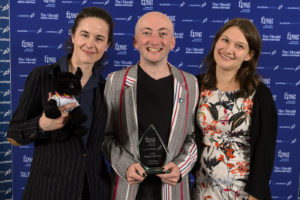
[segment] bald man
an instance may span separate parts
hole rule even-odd
[[[126,70],[121,70],[110,74],[107,80],[105,90],[105,98],[108,111],[108,119],[104,138],[103,151],[112,166],[112,199],[139,199],[148,200],[170,199],[174,200],[181,199],[190,200],[189,178],[188,174],[192,168],[197,158],[197,147],[194,140],[194,115],[198,97],[198,89],[197,82],[194,76],[178,69],[168,62],[168,54],[175,46],[174,27],[169,17],[159,12],[149,12],[142,16],[136,24],[133,44],[140,54],[139,62]],[[137,144],[145,131],[150,125],[154,126],[168,150],[165,162],[162,167],[163,172],[149,175],[140,161],[140,152]]]

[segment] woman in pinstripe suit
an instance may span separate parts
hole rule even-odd
[[[94,7],[85,8],[79,13],[71,30],[71,38],[73,46],[71,53],[61,58],[53,65],[38,67],[33,70],[28,77],[18,106],[10,123],[7,135],[8,140],[14,145],[25,145],[34,142],[34,154],[29,178],[22,199],[29,200],[100,200],[109,198],[109,178],[106,165],[101,152],[102,135],[104,131],[106,120],[106,114],[103,101],[104,80],[95,66],[101,59],[104,53],[113,42],[113,22],[111,17],[105,10]],[[75,73],[77,66],[81,68],[83,75],[81,81],[83,89],[81,95],[76,97],[88,119],[84,124],[88,129],[88,133],[82,137],[71,137],[62,141],[55,141],[51,139],[51,135],[52,131],[62,128],[68,121],[69,113],[64,111],[75,106],[74,103],[60,107],[61,117],[57,119],[50,119],[45,116],[43,109],[47,101],[53,95],[53,68],[58,65],[62,71],[67,71]]]

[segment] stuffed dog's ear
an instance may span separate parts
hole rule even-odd
[[[80,80],[82,76],[82,71],[80,67],[77,67],[77,69],[75,73],[75,76]]]
[[[59,65],[55,65],[53,69],[53,73],[55,77],[56,76],[61,72],[60,67]]]

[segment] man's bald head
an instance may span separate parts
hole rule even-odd
[[[137,23],[136,22],[135,31],[135,36],[137,32],[137,31],[142,28],[145,26],[149,25],[148,24],[157,22],[157,24],[161,24],[159,25],[170,30],[171,34],[174,34],[174,27],[172,22],[168,16],[160,12],[154,11],[153,12],[149,12],[140,17]],[[143,27],[141,27],[142,25]]]

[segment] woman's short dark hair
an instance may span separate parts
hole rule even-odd
[[[252,58],[248,61],[244,61],[238,71],[235,78],[239,81],[240,85],[240,89],[239,96],[243,97],[247,97],[251,95],[255,90],[259,82],[260,76],[256,73],[256,69],[261,50],[262,43],[261,42],[261,38],[259,33],[256,27],[249,19],[243,18],[234,18],[229,21],[219,30],[215,36],[210,50],[208,54],[203,61],[203,65],[207,70],[202,82],[202,85],[207,89],[212,89],[216,88],[216,62],[214,58],[214,50],[217,42],[221,36],[225,31],[231,27],[237,27],[241,30],[245,37],[248,43],[249,47],[249,51],[253,52]]]

